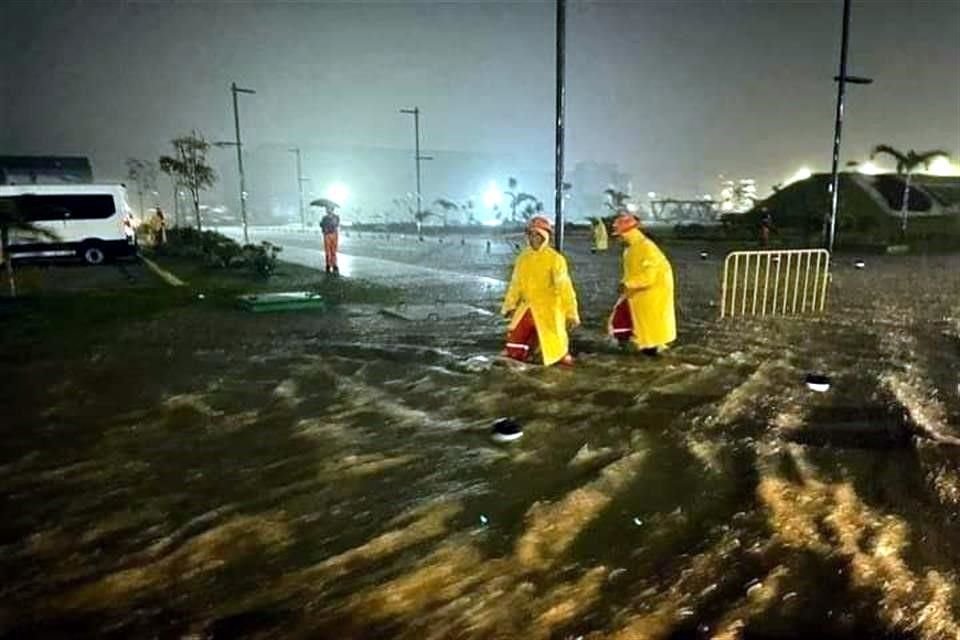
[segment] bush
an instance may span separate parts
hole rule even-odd
[[[192,228],[177,228],[168,232],[168,243],[164,250],[170,255],[200,259],[209,265],[220,268],[247,267],[255,274],[264,278],[268,277],[276,270],[277,256],[282,248],[264,241],[258,245],[250,244],[242,246],[227,236],[213,231],[198,231]]]
[[[277,259],[278,254],[282,251],[283,248],[265,241],[258,245],[248,244],[243,247],[243,255],[245,263],[251,268],[256,275],[267,279],[276,269],[278,260]]]

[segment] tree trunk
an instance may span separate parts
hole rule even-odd
[[[901,210],[901,235],[905,238],[907,229],[908,220],[909,198],[912,173],[907,173],[904,185],[903,200]]]
[[[13,264],[11,255],[8,248],[9,244],[9,228],[5,226],[0,231],[0,256],[4,259],[11,297],[17,297],[16,283]]]
[[[195,216],[198,231],[202,231],[202,225],[199,207],[199,195],[197,190],[191,189],[191,192],[194,206]]]
[[[173,186],[174,210],[174,226],[179,228],[180,224],[179,197],[179,187],[175,180]]]

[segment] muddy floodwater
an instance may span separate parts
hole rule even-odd
[[[680,340],[656,361],[620,353],[600,332],[616,294],[617,251],[594,257],[576,237],[569,254],[585,324],[574,337],[578,365],[572,370],[506,366],[495,359],[506,326],[494,317],[412,322],[383,316],[372,306],[345,307],[329,313],[249,314],[203,301],[133,322],[71,350],[6,353],[0,440],[0,638],[610,638],[909,638],[937,640],[960,638],[960,365],[960,258],[865,256],[866,269],[855,269],[854,256],[838,258],[825,317],[804,319],[718,320],[720,249],[701,259],[698,245],[667,246],[679,282]],[[496,308],[514,248],[506,242],[414,240],[351,235],[342,242],[360,272],[395,262],[424,268],[383,276],[413,303],[461,302]],[[507,415],[524,425],[525,437],[505,446],[490,441],[490,424]],[[277,239],[307,262],[319,248],[311,238]],[[833,388],[819,395],[803,385],[807,373],[829,374]]]

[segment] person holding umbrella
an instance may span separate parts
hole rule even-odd
[[[325,255],[325,272],[330,273],[339,274],[337,256],[339,241],[339,234],[340,218],[335,212],[339,205],[330,200],[324,199],[312,201],[310,206],[317,206],[322,207],[327,211],[320,223],[323,239]]]

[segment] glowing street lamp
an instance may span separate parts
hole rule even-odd
[[[934,176],[960,176],[960,165],[952,164],[949,158],[943,156],[939,156],[932,160],[927,170],[922,172]]]
[[[502,204],[503,199],[503,195],[497,184],[492,181],[482,196],[484,205],[488,208],[491,209]]]
[[[344,207],[350,195],[350,189],[343,183],[338,181],[329,185],[325,192],[325,197],[330,200],[336,203],[341,207]]]

